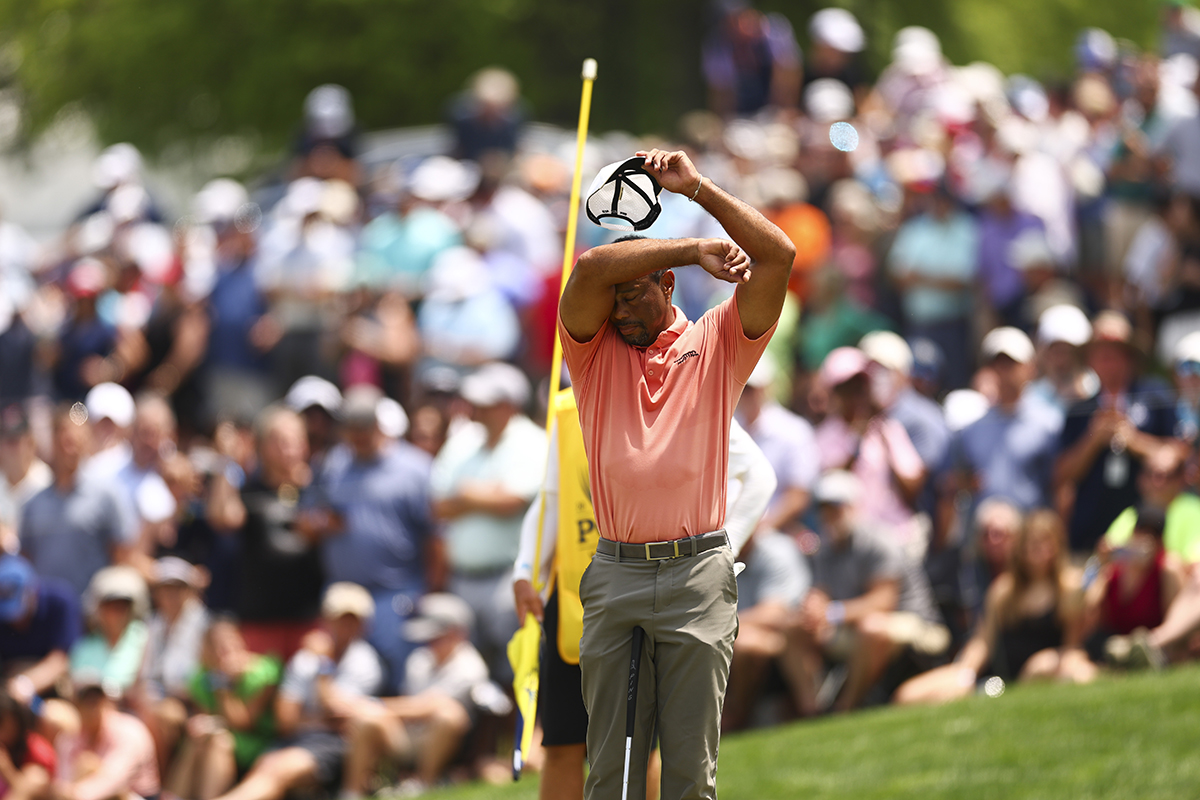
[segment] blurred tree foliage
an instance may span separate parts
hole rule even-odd
[[[590,55],[601,63],[593,111],[593,128],[670,133],[680,112],[703,105],[704,92],[699,70],[700,48],[712,16],[709,0],[199,0],[0,0],[0,80],[20,91],[28,134],[43,129],[65,105],[79,104],[90,113],[105,141],[129,140],[155,152],[174,142],[212,139],[227,133],[253,133],[267,150],[281,146],[294,131],[305,94],[319,83],[336,82],[350,88],[362,127],[374,129],[434,122],[443,117],[447,101],[476,69],[495,63],[517,73],[534,118],[571,125],[578,107],[580,62]],[[864,23],[870,42],[868,62],[876,70],[886,63],[892,33],[905,24],[926,24],[942,36],[946,52],[955,63],[989,59],[1007,71],[1023,71],[1045,77],[1069,74],[1072,42],[1080,28],[1094,24],[1147,47],[1155,43],[1158,6],[1149,0],[850,0],[846,4]],[[805,44],[807,18],[824,4],[816,0],[759,0],[758,7],[787,14]]]

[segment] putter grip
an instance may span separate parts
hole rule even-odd
[[[637,694],[640,669],[640,661],[644,634],[644,630],[639,627],[634,627],[632,637],[632,647],[627,698],[626,736],[632,738],[636,713]]]

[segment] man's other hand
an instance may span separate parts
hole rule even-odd
[[[654,149],[649,151],[640,151],[635,154],[645,158],[644,167],[658,182],[663,189],[692,198],[700,184],[702,177],[684,151],[667,151]]]
[[[544,609],[542,601],[539,595],[528,580],[521,579],[514,582],[513,587],[517,618],[523,626],[527,613],[532,613],[539,622],[544,622]]]
[[[721,239],[703,239],[697,245],[699,265],[714,277],[735,284],[748,281],[751,276],[749,255],[732,241]]]

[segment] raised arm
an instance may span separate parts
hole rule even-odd
[[[752,264],[746,279],[738,282],[737,295],[738,309],[745,335],[756,340],[774,325],[782,309],[790,273],[795,257],[795,246],[782,231],[751,206],[722,190],[709,179],[702,177],[684,152],[653,151],[637,153],[646,157],[646,168],[658,181],[663,188],[692,198],[715,218],[738,246],[751,258]]]

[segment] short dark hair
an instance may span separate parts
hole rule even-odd
[[[1164,532],[1166,520],[1164,509],[1144,504],[1138,508],[1135,525],[1135,530],[1145,531],[1161,539]]]

